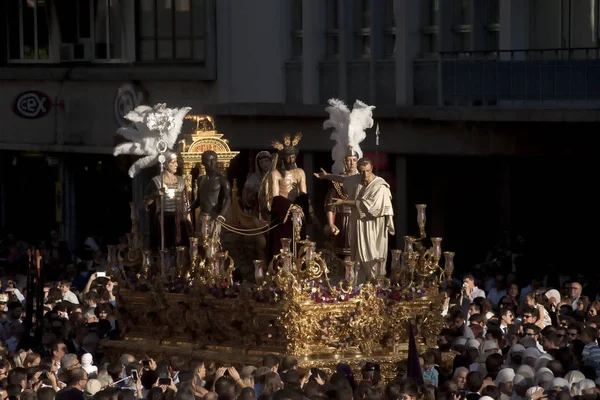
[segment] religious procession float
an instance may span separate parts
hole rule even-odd
[[[388,249],[388,234],[395,234],[391,193],[385,180],[374,175],[371,161],[362,157],[360,144],[373,124],[372,107],[357,100],[351,111],[342,101],[331,99],[326,110],[330,115],[322,127],[333,130],[332,173],[304,171],[296,165],[297,146],[302,134],[287,135],[272,144],[276,152],[262,151],[256,156],[255,171],[247,177],[242,191],[223,174],[239,152],[232,151],[210,115],[189,115],[190,108],[171,109],[162,104],[138,107],[126,116],[132,124],[117,132],[130,141],[116,146],[115,154],[142,156],[129,168],[132,179],[142,168],[158,166],[161,172],[150,181],[142,204],[130,202],[132,227],[125,244],[109,246],[109,274],[120,283],[118,311],[124,334],[123,341],[108,341],[103,344],[105,354],[118,356],[124,352],[159,360],[175,355],[198,358],[219,364],[258,365],[265,354],[296,355],[300,364],[334,371],[336,363],[345,362],[358,370],[360,360],[380,364],[382,377],[394,377],[396,364],[407,355],[410,330],[419,344],[435,348],[442,321],[443,298],[438,289],[452,278],[454,252],[442,252],[442,237],[426,238],[426,204],[416,205],[418,236],[404,236],[404,249]],[[327,232],[333,245],[327,250],[306,236],[305,224],[311,213],[306,187],[306,178],[332,181],[327,203]],[[156,218],[156,230],[141,233],[138,228],[139,212],[151,212]],[[195,129],[181,140],[179,136],[184,119],[194,121]],[[150,235],[150,246],[144,246],[145,235]],[[176,175],[181,162],[183,174]]]

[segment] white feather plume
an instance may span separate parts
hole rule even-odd
[[[173,149],[179,135],[185,116],[192,109],[189,107],[171,109],[166,107],[166,104],[161,103],[152,107],[146,106],[138,106],[124,117],[133,123],[131,127],[121,127],[116,132],[131,141],[116,146],[114,150],[114,156],[123,155],[131,155],[144,156],[133,163],[129,170],[129,175],[132,179],[141,169],[149,167],[158,163],[159,154],[157,146],[162,134],[162,137],[169,149]]]
[[[332,150],[332,159],[334,163],[332,167],[332,173],[337,174],[341,174],[345,172],[344,159],[348,150],[348,146],[352,146],[361,158],[363,153],[359,145],[366,137],[365,129],[373,127],[372,111],[375,107],[369,106],[358,100],[354,104],[352,111],[350,111],[344,102],[338,99],[330,99],[326,110],[329,114],[329,119],[324,122],[323,129],[334,128],[330,138],[336,142]]]
[[[329,118],[323,124],[323,129],[334,128],[329,138],[336,142],[332,150],[332,158],[334,162],[332,169],[333,174],[339,174],[344,172],[344,166],[343,162],[345,153],[348,145],[348,136],[347,134],[350,121],[350,111],[344,102],[338,99],[330,99],[328,102],[329,106],[325,109],[329,114]]]
[[[348,129],[349,145],[353,147],[359,154],[359,157],[362,157],[362,151],[359,146],[362,141],[366,138],[366,134],[365,130],[373,127],[374,121],[372,117],[372,111],[376,106],[370,106],[357,99],[350,115],[350,121]]]

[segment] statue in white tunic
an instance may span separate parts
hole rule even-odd
[[[315,173],[316,178],[345,183],[344,184],[349,196],[345,199],[332,199],[332,206],[338,206],[345,205],[352,206],[352,213],[350,227],[352,234],[351,239],[352,259],[358,263],[358,270],[357,283],[361,283],[368,279],[378,277],[377,265],[380,259],[387,260],[388,248],[388,234],[395,234],[393,219],[393,214],[392,198],[389,184],[383,178],[376,176],[373,172],[373,166],[371,160],[363,158],[358,161],[358,175],[346,176],[329,174],[323,170],[319,173]]]

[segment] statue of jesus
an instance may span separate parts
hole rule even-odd
[[[296,134],[293,140],[288,136],[284,136],[284,143],[274,142],[273,146],[279,150],[277,157],[278,161],[270,173],[269,179],[270,193],[268,197],[270,201],[271,221],[272,226],[279,224],[277,228],[272,229],[270,237],[268,261],[281,250],[281,238],[293,238],[293,224],[290,215],[291,208],[295,205],[301,208],[306,219],[309,214],[309,202],[307,192],[306,178],[304,170],[296,166],[297,150],[296,146],[301,138],[301,134]],[[305,222],[300,237],[305,236]]]

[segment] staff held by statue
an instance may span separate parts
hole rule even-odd
[[[376,131],[376,148],[375,167],[375,174],[379,173],[378,172],[379,162],[379,139],[380,135],[379,124],[377,124]]]

